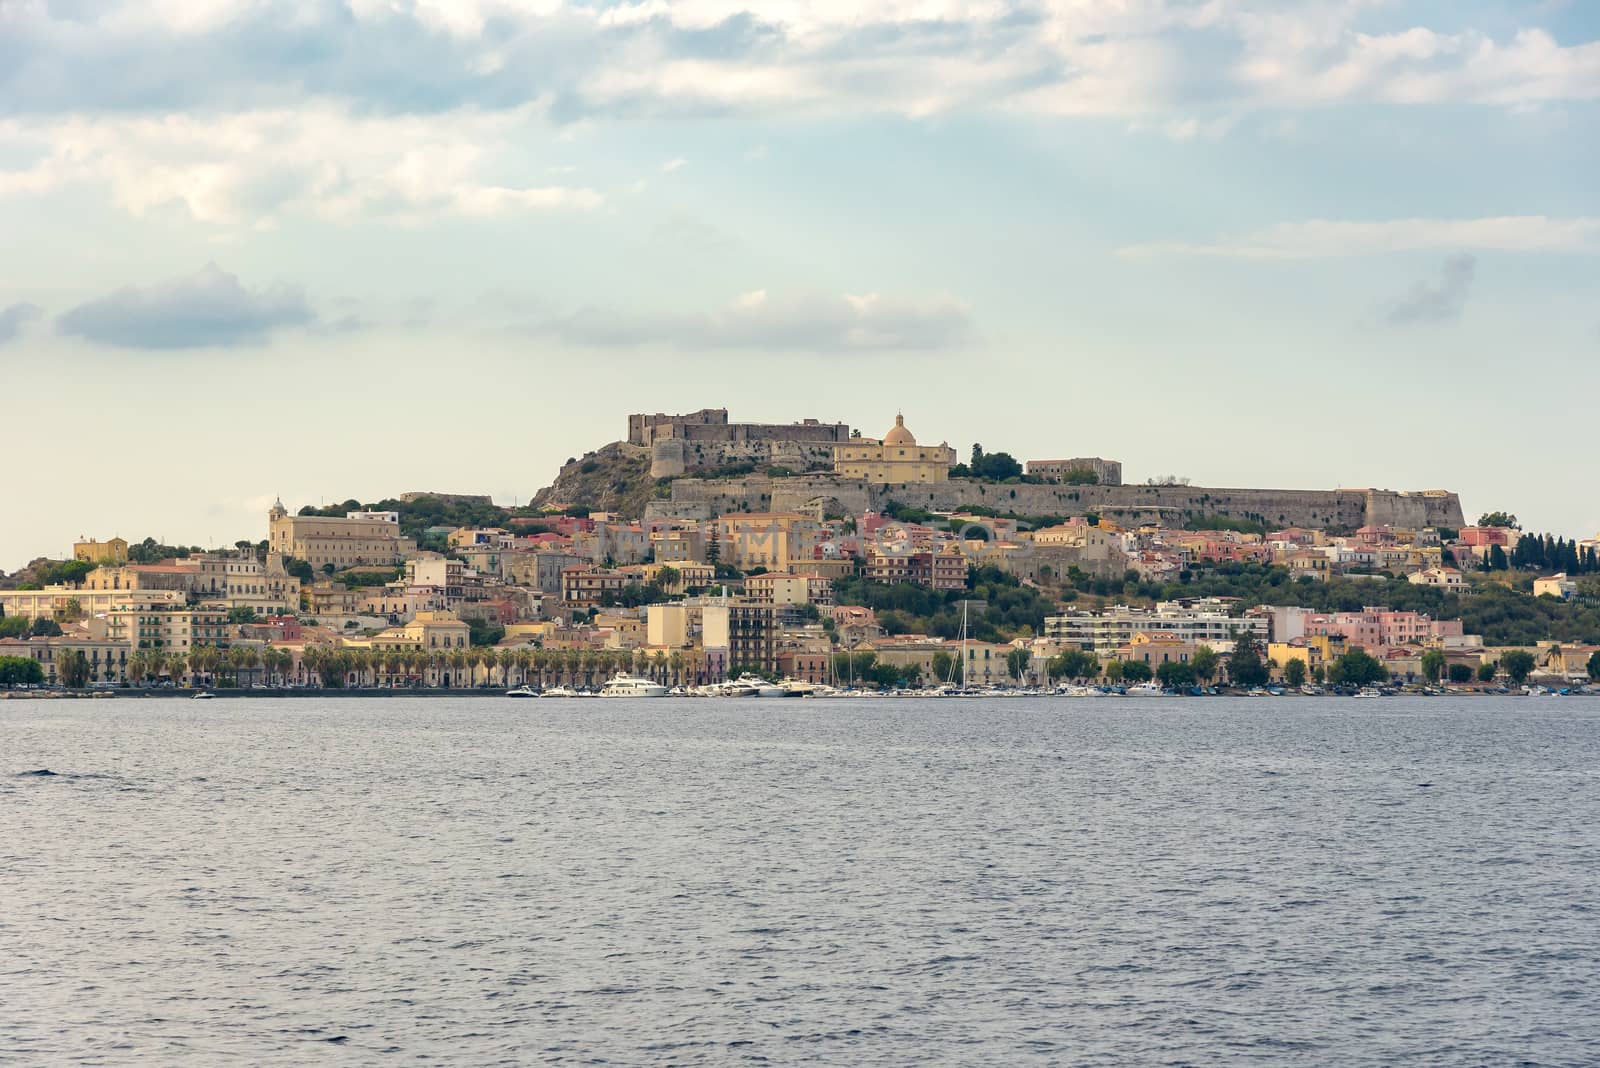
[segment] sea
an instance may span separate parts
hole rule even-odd
[[[1600,1065],[1600,701],[1581,698],[1328,699],[747,700],[263,699],[0,702],[0,1063],[21,1065],[424,1064],[457,1065]]]

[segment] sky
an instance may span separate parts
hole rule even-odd
[[[0,507],[0,570],[69,551],[80,534],[211,546],[266,537],[266,508],[436,489],[525,503],[567,458],[624,436],[627,413],[727,407],[738,421],[842,420],[876,437],[901,409],[919,438],[1040,459],[1093,454],[1122,460],[1129,482],[1176,474],[1198,485],[1458,490],[1468,513],[1510,510],[1530,528],[1588,537],[1600,530],[1593,430],[1600,376],[1600,4],[1590,0],[765,0],[0,0],[0,410],[9,444]]]

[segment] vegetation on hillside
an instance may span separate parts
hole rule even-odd
[[[852,577],[835,581],[835,599],[838,604],[867,606],[875,610],[879,624],[890,634],[915,633],[950,639],[960,636],[963,600],[975,602],[968,610],[968,636],[977,641],[1002,641],[1042,633],[1044,617],[1057,611],[1055,603],[1035,590],[1021,585],[1015,578],[990,566],[972,571],[965,590],[937,591],[905,583],[889,585]]]
[[[1073,569],[1063,579],[1067,589],[1113,601],[1136,603],[1202,597],[1237,598],[1239,610],[1258,605],[1295,605],[1321,612],[1354,612],[1370,607],[1426,613],[1436,619],[1460,619],[1467,633],[1481,634],[1488,645],[1524,645],[1547,639],[1600,645],[1600,601],[1583,598],[1566,602],[1547,597],[1535,599],[1528,590],[1486,580],[1475,584],[1471,593],[1461,596],[1387,576],[1337,577],[1325,582],[1295,577],[1286,568],[1252,563],[1225,563],[1185,573],[1188,578],[1166,583],[1143,582],[1132,570],[1120,580],[1095,579]]]

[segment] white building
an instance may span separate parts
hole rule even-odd
[[[1104,656],[1113,656],[1137,634],[1168,638],[1176,641],[1215,646],[1231,644],[1236,634],[1250,634],[1263,643],[1269,638],[1269,620],[1262,616],[1230,617],[1221,601],[1207,600],[1188,607],[1172,602],[1159,603],[1154,610],[1117,606],[1098,613],[1074,612],[1045,618],[1045,636],[1063,645],[1070,645]]]

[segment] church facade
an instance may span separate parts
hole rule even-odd
[[[877,484],[930,483],[948,481],[950,468],[956,464],[956,451],[944,443],[934,446],[919,445],[915,437],[905,425],[903,415],[897,415],[895,424],[881,440],[859,438],[834,446],[834,470],[836,474]]]

